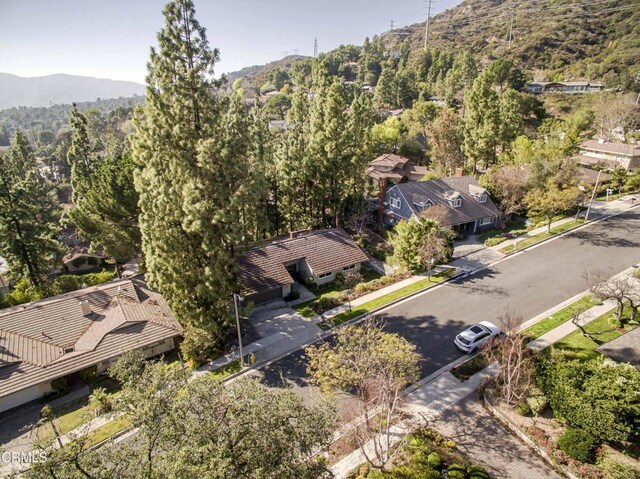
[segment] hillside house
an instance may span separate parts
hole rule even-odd
[[[417,182],[400,183],[392,187],[386,192],[384,206],[384,224],[391,227],[401,220],[416,219],[430,208],[439,205],[446,207],[447,216],[441,219],[444,224],[457,231],[473,233],[498,226],[501,212],[493,202],[486,189],[482,188],[472,176],[462,176],[457,177]]]
[[[576,159],[577,163],[587,166],[595,166],[613,169],[619,167],[623,168],[629,171],[640,167],[640,145],[612,142],[607,142],[603,140],[587,140],[580,145],[580,152]]]
[[[526,92],[531,93],[538,94],[550,92],[557,92],[570,94],[596,92],[604,90],[604,85],[600,82],[570,81],[572,82],[538,82],[528,83],[526,86]]]

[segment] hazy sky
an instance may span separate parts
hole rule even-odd
[[[38,76],[56,73],[64,73],[143,82],[149,46],[156,43],[156,32],[163,26],[162,11],[165,0],[0,0],[0,71],[25,76]],[[364,38],[388,30],[392,17],[397,27],[423,21],[426,16],[426,0],[194,0],[199,22],[206,27],[210,43],[222,52],[217,72],[227,72],[281,58],[284,52],[312,55],[314,38],[318,38],[319,51],[327,51],[346,43],[361,44]],[[456,4],[461,0],[433,0],[432,15]]]

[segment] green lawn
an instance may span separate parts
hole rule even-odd
[[[81,400],[66,404],[54,410],[54,416],[53,423],[58,434],[62,435],[76,428],[94,418],[97,405],[89,403],[88,397]],[[40,425],[37,429],[36,434],[37,441],[44,446],[51,444],[54,440],[56,436],[54,432],[52,424],[49,423]]]
[[[121,416],[94,430],[87,434],[87,447],[93,446],[99,443],[121,431],[122,431],[130,426],[130,422],[128,416]]]
[[[525,223],[520,221],[512,220],[507,223],[505,229],[493,229],[484,231],[478,234],[477,238],[479,242],[484,243],[488,239],[498,236],[504,235],[512,231],[522,229],[526,229]]]
[[[577,301],[551,315],[543,319],[524,330],[524,334],[532,339],[536,339],[555,328],[570,320],[574,314],[583,312],[598,304],[598,302],[589,293]]]
[[[517,244],[517,250],[523,249],[552,236],[559,234],[579,225],[584,223],[584,218],[579,218],[578,221],[570,221],[561,225],[552,228],[550,233],[545,232],[529,237],[522,239],[518,239]],[[510,245],[499,250],[506,255],[514,251],[513,244]]]
[[[608,342],[618,337],[636,327],[636,325],[628,325],[623,329],[618,329],[601,333],[596,335],[594,333],[607,330],[612,329],[612,325],[609,319],[615,314],[612,312],[608,312],[584,326],[585,330],[595,336],[595,341],[583,336],[580,330],[576,330],[555,343],[553,348],[573,353],[579,358],[591,359],[601,356],[595,349],[603,344]],[[630,312],[626,308],[623,315],[628,319]]]
[[[222,367],[208,373],[216,379],[223,380],[227,377],[241,370],[240,364],[240,360],[238,359]]]
[[[349,311],[340,314],[332,318],[327,322],[330,324],[321,323],[320,326],[325,329],[341,324],[356,317],[370,312],[385,305],[403,297],[438,284],[450,277],[454,270],[451,269],[433,276],[430,279],[426,278],[411,284],[405,287],[358,306]]]

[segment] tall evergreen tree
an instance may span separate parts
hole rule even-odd
[[[499,96],[493,89],[492,75],[483,72],[474,82],[472,87],[465,96],[465,114],[464,147],[465,152],[469,158],[474,173],[478,164],[488,167],[496,162],[496,148],[498,144],[499,120]]]
[[[181,320],[206,327],[215,336],[222,333],[227,322],[229,298],[236,288],[234,256],[238,239],[235,235],[237,218],[230,216],[233,193],[238,184],[236,176],[244,174],[242,165],[236,162],[234,152],[226,148],[222,122],[222,106],[216,94],[219,84],[213,77],[213,67],[219,56],[218,51],[209,47],[204,28],[196,21],[193,3],[189,0],[173,0],[164,9],[165,25],[158,35],[159,50],[152,48],[148,66],[146,104],[135,115],[136,133],[133,137],[133,156],[139,167],[135,180],[135,186],[140,195],[142,245],[145,256],[148,282],[163,294]]]
[[[0,154],[0,255],[8,261],[11,273],[15,278],[25,277],[37,288],[44,286],[52,265],[52,259],[58,250],[58,245],[55,239],[59,217],[59,209],[54,191],[39,171],[36,160],[24,134],[17,130],[10,151]]]

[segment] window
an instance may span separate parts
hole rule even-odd
[[[462,203],[462,199],[461,198],[457,198],[453,200],[450,200],[450,204],[455,208],[456,208],[460,207]]]
[[[482,220],[481,218],[480,225],[482,226],[490,224],[494,223],[493,222],[493,218],[483,218]]]
[[[342,268],[342,271],[348,271],[352,270],[356,268],[356,265],[354,264],[352,265],[346,266]]]
[[[401,206],[401,201],[397,198],[391,197],[389,201],[390,205],[394,208],[399,209]]]
[[[475,198],[477,202],[481,203],[485,203],[487,199],[487,195],[486,194],[483,194],[479,195],[475,195],[474,198]]]
[[[332,274],[331,272],[328,272],[320,274],[317,275],[318,279],[325,278],[331,276]]]
[[[74,347],[72,346],[70,347],[65,347],[64,350],[64,354],[66,354],[74,352]]]

